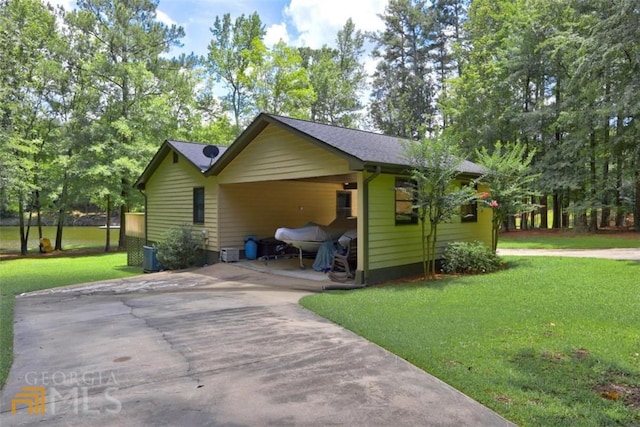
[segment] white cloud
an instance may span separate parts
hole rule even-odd
[[[344,0],[291,0],[289,5],[285,7],[284,14],[290,19],[295,31],[299,35],[294,44],[318,48],[325,44],[333,46],[338,32],[350,17],[353,21],[357,30],[366,31],[376,31],[384,28],[384,24],[378,15],[383,13],[389,0],[348,1]]]
[[[163,23],[169,27],[173,25],[178,25],[176,21],[171,18],[168,14],[164,12],[159,9],[156,9],[156,18],[159,22]]]
[[[59,6],[63,6],[63,8],[67,11],[74,9],[76,5],[76,1],[74,0],[46,0],[46,3],[48,3],[55,7]]]
[[[266,34],[264,40],[265,44],[270,47],[282,40],[287,44],[289,44],[290,38],[288,33],[287,28],[285,23],[271,25],[266,31]]]

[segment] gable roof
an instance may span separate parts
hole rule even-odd
[[[366,131],[341,127],[292,118],[261,113],[236,140],[212,167],[207,170],[206,175],[216,175],[262,131],[270,124],[284,128],[307,140],[333,152],[338,156],[346,159],[353,170],[363,170],[367,165],[380,166],[386,169],[403,170],[411,165],[405,155],[405,144],[410,141],[399,138]],[[460,166],[460,172],[475,175],[480,175],[484,172],[482,167],[465,159]]]
[[[145,184],[149,178],[168,154],[172,151],[177,153],[188,161],[192,166],[196,168],[202,173],[209,169],[221,158],[222,154],[226,151],[227,147],[217,146],[219,150],[219,155],[213,159],[206,157],[203,152],[204,147],[210,144],[183,141],[165,140],[145,169],[134,185],[135,188],[144,189]]]

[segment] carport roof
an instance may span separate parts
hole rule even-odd
[[[405,170],[410,164],[405,155],[405,144],[409,142],[400,138],[361,130],[346,128],[286,117],[261,113],[234,142],[220,159],[207,170],[206,175],[216,175],[260,133],[269,124],[284,128],[307,140],[333,152],[337,155],[346,159],[356,169],[363,170],[366,164]],[[465,159],[460,166],[460,172],[473,175],[480,175],[484,172],[482,167]]]

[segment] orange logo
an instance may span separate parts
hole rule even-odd
[[[45,398],[46,394],[45,387],[39,386],[22,386],[22,391],[17,393],[11,403],[11,413],[15,414],[17,410],[17,405],[22,404],[26,404],[28,408],[28,414],[45,414],[46,405],[45,402]]]

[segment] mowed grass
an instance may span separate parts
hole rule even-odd
[[[13,358],[13,330],[14,296],[27,292],[88,282],[120,278],[141,274],[141,267],[127,267],[127,253],[113,253],[87,256],[67,257],[44,257],[4,260],[0,262],[0,388],[5,384]]]
[[[498,248],[524,249],[597,249],[620,248],[637,248],[640,252],[640,233],[631,232],[617,233],[580,233],[569,231],[547,230],[548,231],[537,230],[535,231],[523,231],[505,232],[500,234],[498,244]]]
[[[561,258],[525,258],[507,257],[508,268],[490,275],[451,277],[429,282],[400,283],[352,291],[336,291],[306,297],[301,300],[302,305],[376,343],[432,374],[522,426],[569,426],[640,425],[640,408],[633,410],[631,392],[636,391],[635,402],[640,403],[640,262]]]

